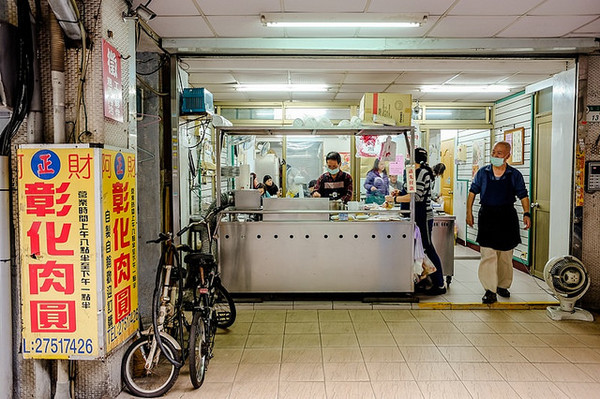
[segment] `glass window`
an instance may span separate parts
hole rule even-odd
[[[455,108],[451,109],[443,108],[430,108],[428,106],[425,110],[425,120],[469,120],[486,121],[486,108]]]
[[[537,112],[538,114],[547,113],[552,111],[552,87],[548,87],[538,92],[538,101],[537,108],[538,106]]]
[[[331,120],[337,120],[350,119],[351,117],[350,108],[286,108],[285,115],[287,120],[292,120],[297,118],[310,117],[318,118],[323,117],[327,118]]]

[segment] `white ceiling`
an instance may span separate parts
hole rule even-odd
[[[435,94],[419,92],[419,87],[426,84],[460,83],[465,84],[501,84],[510,86],[512,92],[518,92],[528,85],[545,79],[573,65],[569,60],[578,52],[589,52],[599,47],[592,39],[600,37],[600,0],[177,0],[151,0],[148,5],[158,16],[148,23],[163,39],[163,45],[168,51],[181,54],[183,67],[187,69],[191,87],[205,87],[214,94],[215,101],[359,101],[364,92],[390,92],[411,93],[416,100],[429,101],[491,102],[508,94]],[[318,30],[264,27],[259,20],[260,13],[421,13],[428,16],[426,24],[417,29],[366,29]],[[232,87],[239,83],[326,83],[332,89],[323,93],[237,93]],[[498,59],[495,55],[513,54],[512,58]]]

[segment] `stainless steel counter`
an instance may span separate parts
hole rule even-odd
[[[405,221],[325,221],[319,222],[293,221],[245,222],[221,222],[219,233],[219,256],[223,282],[229,291],[236,293],[318,293],[413,292],[413,223]]]

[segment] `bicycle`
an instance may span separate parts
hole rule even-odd
[[[201,220],[191,223],[178,232],[177,236],[196,226],[204,226],[208,234],[208,252],[185,245],[175,245],[173,235],[160,233],[158,238],[147,243],[163,243],[164,245],[156,276],[152,307],[152,326],[141,332],[141,336],[130,345],[124,356],[121,369],[123,381],[130,392],[141,397],[155,397],[163,395],[173,386],[186,359],[189,356],[191,382],[195,389],[202,385],[208,364],[213,355],[215,328],[227,328],[234,323],[236,315],[235,305],[230,295],[222,285],[219,276],[217,263],[213,253],[213,239],[220,220],[218,213],[227,206],[211,209]],[[190,301],[184,301],[183,293],[186,276],[187,280],[185,287],[190,288],[194,298]],[[192,311],[192,321],[189,323],[184,313],[187,309]],[[180,255],[184,252],[188,254],[183,258],[188,270],[181,266]],[[188,333],[188,340],[183,336]]]

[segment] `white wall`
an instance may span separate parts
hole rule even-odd
[[[572,180],[574,145],[575,108],[576,90],[576,69],[572,69],[555,75],[553,86],[552,121],[551,168],[551,177],[553,182],[560,182],[560,186],[553,183],[550,194],[550,221],[549,244],[549,257],[570,254]]]

